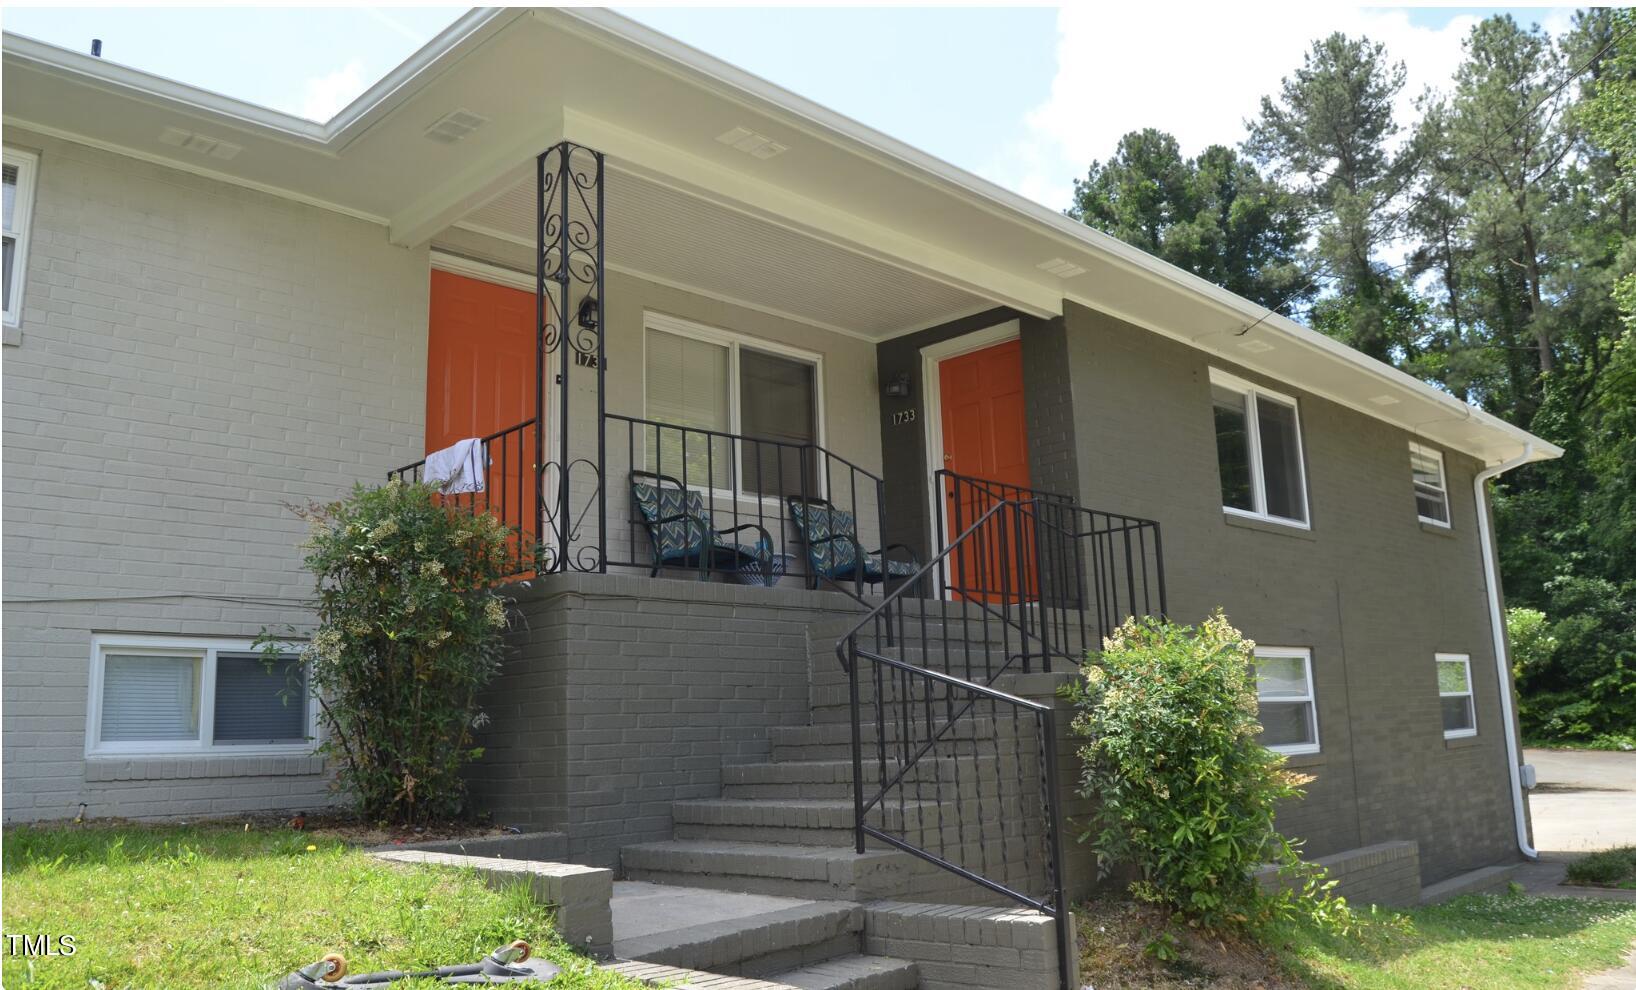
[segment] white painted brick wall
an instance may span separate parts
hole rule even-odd
[[[427,255],[391,246],[379,226],[75,144],[7,128],[6,142],[41,152],[20,346],[4,348],[4,819],[66,817],[83,801],[92,815],[158,816],[311,806],[326,800],[324,778],[305,763],[257,762],[246,775],[223,777],[217,760],[144,761],[147,779],[101,779],[119,775],[87,767],[82,752],[92,632],[249,636],[307,618],[294,602],[312,590],[295,548],[305,528],[285,506],[329,498],[419,456],[423,437]]]

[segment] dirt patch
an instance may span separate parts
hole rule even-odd
[[[1080,983],[1096,990],[1179,990],[1304,990],[1306,984],[1284,972],[1274,956],[1260,946],[1241,939],[1220,939],[1189,930],[1179,931],[1175,960],[1159,960],[1145,951],[1156,935],[1165,929],[1166,913],[1146,905],[1110,898],[1088,902],[1075,907],[1080,946]]]
[[[516,830],[484,822],[456,821],[437,823],[421,826],[396,826],[365,822],[355,816],[333,812],[292,816],[244,816],[226,821],[249,821],[255,828],[270,829],[282,827],[322,837],[333,838],[352,844],[367,846],[478,838],[516,834]]]

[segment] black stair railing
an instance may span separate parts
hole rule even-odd
[[[940,548],[986,510],[1005,501],[1017,502],[1018,510],[1000,517],[1010,523],[1017,546],[1017,568],[1023,572],[1015,618],[1031,649],[1024,658],[1025,668],[1037,658],[1047,671],[1057,659],[1078,665],[1087,648],[1095,646],[1128,617],[1167,613],[1161,531],[1157,521],[1082,507],[1070,496],[940,470],[933,476],[938,497],[934,536]],[[998,568],[975,566],[997,544],[992,534],[974,550],[964,552],[937,576],[944,595],[975,600],[993,600],[996,590],[980,586],[999,572]]]
[[[884,597],[836,645],[848,681],[855,807],[855,843],[861,854],[870,838],[915,856],[1000,897],[1046,913],[1056,920],[1061,976],[1067,987],[1073,949],[1063,871],[1063,833],[1054,709],[1003,690],[996,683],[1009,672],[1021,672],[1036,654],[1035,635],[1023,632],[1018,619],[1034,586],[1037,545],[1026,530],[1035,523],[1036,504],[1002,498],[984,510],[915,576]],[[948,590],[939,576],[952,570],[970,579],[961,597],[913,598],[915,588],[931,585]]]
[[[524,574],[536,566],[536,508],[542,495],[538,490],[539,475],[534,466],[535,419],[528,420],[480,438],[482,464],[486,465],[484,491],[442,495],[445,504],[473,514],[492,513],[510,529],[508,575]],[[424,478],[425,458],[388,472],[388,481],[419,482]]]

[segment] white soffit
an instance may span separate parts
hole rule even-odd
[[[699,280],[718,292],[786,312],[820,311],[865,335],[891,334],[976,308],[970,300],[1001,301],[1046,316],[1066,297],[1491,461],[1516,455],[1529,435],[1316,333],[1110,238],[623,17],[598,9],[474,10],[328,123],[314,124],[38,42],[5,35],[5,124],[32,128],[380,222],[390,220],[402,243],[420,242],[465,214],[507,226],[512,220],[487,212],[504,200],[533,152],[567,133],[664,182],[651,189],[632,184],[618,195],[659,197],[658,188],[697,190],[701,202],[665,196],[676,216],[649,215],[650,236],[623,235],[633,255],[621,263],[678,281]],[[242,148],[229,159],[195,153],[160,141],[170,127]],[[454,144],[428,140],[426,128],[460,108],[485,120]],[[717,139],[740,128],[781,149],[763,158]],[[1271,348],[1249,351],[1228,338],[1260,319],[1252,334]],[[1536,458],[1557,456],[1558,448],[1536,440]]]
[[[984,298],[873,260],[846,249],[612,167],[605,186],[607,253],[610,266],[672,284],[696,287],[713,296],[735,300],[873,340],[924,327],[991,306]],[[535,236],[536,195],[532,181],[518,184],[467,216],[458,226],[532,247]]]

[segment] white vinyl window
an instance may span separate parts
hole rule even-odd
[[[316,733],[315,712],[308,686],[308,672],[294,646],[271,662],[249,641],[98,636],[94,640],[86,745],[87,755],[155,754],[160,755],[310,753]]]
[[[1307,754],[1320,752],[1315,696],[1311,667],[1311,653],[1308,649],[1257,646],[1255,650],[1255,668],[1259,708],[1258,717],[1263,729],[1259,741],[1273,751],[1286,754]]]
[[[655,314],[648,314],[644,346],[645,418],[655,424],[641,427],[647,469],[677,479],[688,487],[772,497],[823,490],[814,445],[822,443],[822,364],[820,356]]]
[[[3,266],[0,270],[0,293],[3,297],[5,325],[16,326],[20,319],[27,258],[35,179],[39,159],[33,154],[6,147],[3,152]]]
[[[1442,527],[1450,527],[1451,521],[1443,454],[1438,450],[1412,442],[1409,447],[1411,470],[1418,518],[1421,522]]]
[[[1475,736],[1477,731],[1468,655],[1439,653],[1435,656],[1444,738],[1449,739]]]
[[[1307,528],[1309,524],[1298,410],[1295,399],[1267,390],[1212,368],[1210,378],[1223,509],[1227,513]]]

